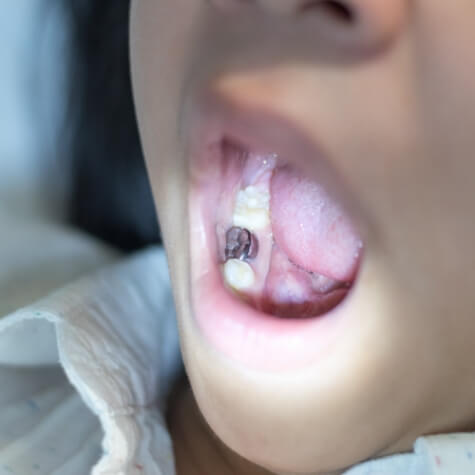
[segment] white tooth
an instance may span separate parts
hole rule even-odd
[[[230,286],[236,290],[244,290],[248,289],[252,287],[255,281],[255,277],[254,272],[252,268],[248,263],[241,261],[237,259],[232,259],[227,261],[224,265],[224,276],[226,281]]]
[[[268,191],[260,190],[254,186],[251,185],[244,189],[239,191],[236,198],[236,202],[233,217],[233,225],[241,227],[253,231],[266,228],[270,223],[269,209],[270,195]]]

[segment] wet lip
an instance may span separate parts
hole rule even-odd
[[[256,152],[272,152],[285,157],[291,157],[304,172],[311,162],[313,174],[317,168],[319,176],[333,184],[334,172],[324,160],[322,152],[305,138],[292,124],[265,111],[245,110],[213,97],[209,97],[201,103],[194,106],[190,122],[190,145],[189,149],[190,175],[189,215],[190,225],[191,287],[192,311],[198,332],[206,343],[223,357],[252,370],[271,372],[279,372],[300,369],[313,364],[329,352],[336,342],[344,324],[350,313],[349,308],[356,283],[352,287],[343,301],[327,313],[318,317],[302,319],[285,319],[263,313],[249,306],[226,289],[222,280],[214,226],[213,205],[219,198],[221,190],[216,184],[220,178],[220,166],[223,159],[221,145],[224,140],[230,140]]]

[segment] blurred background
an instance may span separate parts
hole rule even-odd
[[[66,64],[68,40],[65,30],[64,12],[53,2],[46,0],[17,0],[4,3],[0,20],[0,61],[1,66],[0,85],[0,203],[15,212],[45,215],[64,216],[67,211],[65,206],[66,168],[58,155],[58,142],[64,122],[66,95]]]
[[[128,54],[128,16],[129,0],[76,0],[68,2],[61,0],[15,0],[4,3],[0,20],[0,167],[0,210],[25,215],[35,219],[57,220],[82,230],[119,249],[130,251],[159,242],[159,232],[137,132],[131,93]]]
[[[60,366],[56,330],[37,309],[61,308],[63,302],[90,302],[82,286],[74,287],[75,301],[68,291],[44,303],[42,299],[81,277],[111,265],[128,252],[160,242],[156,217],[139,141],[131,93],[128,53],[128,18],[129,0],[5,0],[0,15],[0,378],[0,472],[45,475],[53,473],[76,474],[89,473],[102,454],[101,440],[103,435],[99,422],[72,387]],[[160,369],[161,377],[171,379],[179,353],[170,292],[163,279],[164,289],[156,288],[157,302],[166,294],[169,321],[166,346],[170,352],[169,376]],[[162,280],[158,278],[151,283],[159,285]],[[64,418],[77,421],[68,425]],[[110,303],[103,308],[116,308]],[[26,307],[23,313],[15,312]]]

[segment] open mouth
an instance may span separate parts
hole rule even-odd
[[[261,118],[246,121],[246,114],[226,114],[221,110],[197,135],[191,151],[189,212],[191,228],[190,238],[193,311],[200,330],[207,341],[224,356],[255,370],[280,371],[293,369],[311,364],[335,340],[345,313],[342,309],[354,285],[361,261],[363,245],[347,213],[318,180],[310,179],[293,156],[315,160],[301,144],[304,139],[287,127],[284,134],[279,133],[279,126]]]

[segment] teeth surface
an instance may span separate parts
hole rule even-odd
[[[269,209],[270,195],[268,191],[261,190],[254,186],[251,185],[243,190],[240,190],[237,194],[233,217],[233,224],[236,226],[248,229],[252,231],[263,229],[267,227],[270,223]]]
[[[254,272],[252,268],[248,263],[241,261],[237,259],[231,259],[226,261],[224,265],[224,277],[227,283],[234,289],[240,291],[250,289],[254,284],[255,280],[255,276]]]

